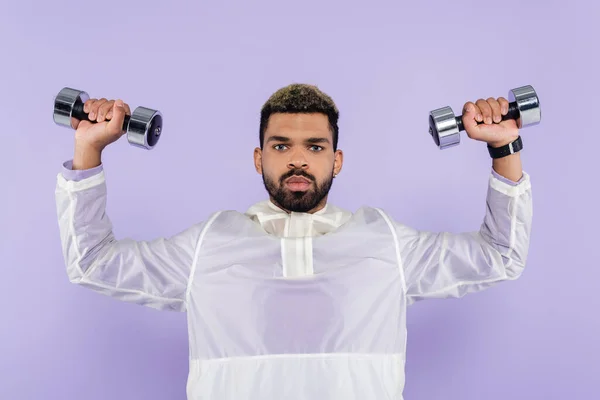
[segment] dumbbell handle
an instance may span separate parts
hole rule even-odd
[[[93,123],[97,123],[97,121],[90,121],[88,114],[84,112],[84,104],[80,102],[76,102],[73,107],[71,116],[81,121],[88,121]],[[127,131],[131,117],[130,115],[125,115],[124,121],[122,129],[123,131]]]
[[[510,102],[507,114],[502,116],[502,121],[511,120],[515,120],[519,118],[520,114],[518,107],[517,102]],[[462,115],[455,118],[456,122],[459,132],[464,131],[464,127],[462,119]],[[484,123],[483,121],[481,122],[477,122],[478,125]]]

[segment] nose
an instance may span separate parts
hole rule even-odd
[[[291,169],[305,169],[308,167],[308,163],[306,158],[303,152],[301,151],[296,151],[292,153],[290,159],[288,163],[288,168]]]

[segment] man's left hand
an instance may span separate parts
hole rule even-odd
[[[468,102],[464,104],[462,119],[465,130],[469,138],[485,142],[494,147],[500,147],[510,143],[517,139],[519,131],[515,120],[511,120],[501,121],[502,116],[507,114],[509,101],[501,96],[497,100],[491,97],[486,100],[480,99],[475,102]]]

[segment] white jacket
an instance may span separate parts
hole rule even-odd
[[[406,307],[417,299],[459,297],[520,276],[526,263],[532,219],[531,181],[526,173],[518,184],[512,186],[490,174],[486,210],[480,230],[468,233],[420,232],[394,220],[381,209],[363,207],[353,214],[330,204],[316,214],[286,213],[267,200],[254,205],[246,213],[220,211],[172,237],[143,241],[115,237],[105,209],[107,196],[104,170],[78,181],[57,175],[56,200],[61,239],[69,281],[117,299],[159,309],[187,312],[190,348],[187,393],[188,400],[283,400],[366,400],[403,399],[406,340]]]

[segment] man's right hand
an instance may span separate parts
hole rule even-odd
[[[75,153],[73,161],[73,169],[88,169],[93,168],[101,164],[101,154],[106,146],[116,141],[126,133],[122,130],[125,115],[131,115],[130,107],[121,100],[109,100],[102,98],[100,99],[89,99],[84,104],[84,112],[88,113],[88,117],[91,121],[80,121],[77,127],[75,135]]]

